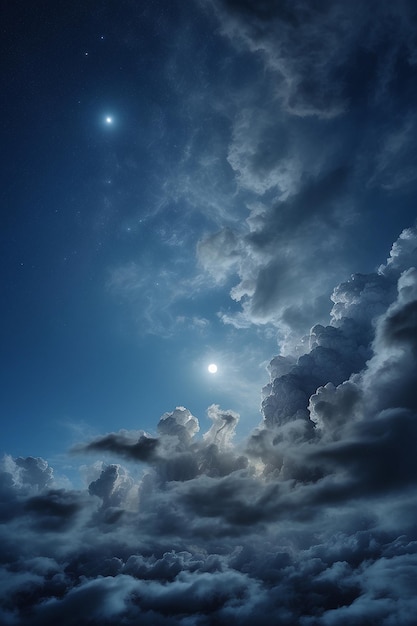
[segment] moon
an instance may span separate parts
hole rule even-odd
[[[208,369],[209,373],[214,374],[216,373],[218,369],[216,364],[212,363],[208,365]]]
[[[110,116],[107,116],[105,119],[106,123],[108,124],[112,124],[113,120],[114,119]]]

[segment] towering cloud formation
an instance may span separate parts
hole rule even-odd
[[[417,398],[415,390],[417,379],[417,228],[405,230],[393,246],[388,262],[373,274],[353,276],[334,290],[329,326],[314,325],[298,354],[274,357],[269,367],[271,379],[263,393],[263,421],[244,442],[233,446],[232,440],[239,415],[213,404],[207,411],[213,426],[199,439],[199,421],[183,406],[161,416],[155,438],[141,432],[112,433],[78,447],[86,452],[110,455],[114,462],[95,464],[91,471],[96,474],[85,492],[59,488],[46,460],[5,457],[1,477],[1,623],[31,626],[116,624],[188,625],[273,623],[313,625],[366,624],[414,624],[417,607],[413,578],[417,563],[417,529],[415,519],[417,472]],[[117,459],[142,464],[145,472],[139,481]]]

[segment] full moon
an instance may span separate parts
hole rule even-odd
[[[113,122],[113,118],[109,116],[107,116],[105,120],[107,124],[111,124]]]
[[[218,369],[216,364],[213,363],[208,365],[208,371],[212,374],[216,373]]]

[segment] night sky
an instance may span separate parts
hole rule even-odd
[[[412,0],[176,0],[14,1],[1,9],[1,313],[0,624],[7,626],[254,626],[416,625],[417,552],[417,122],[417,4]]]

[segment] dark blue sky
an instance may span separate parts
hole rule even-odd
[[[11,2],[1,13],[1,291],[1,452],[4,456],[0,484],[1,581],[0,622],[7,624],[137,624],[197,626],[212,624],[415,624],[416,607],[409,572],[415,567],[416,393],[417,211],[417,8],[412,0],[355,2],[320,0],[118,0],[75,2]],[[216,375],[206,371],[209,363],[219,366]]]
[[[195,163],[187,169],[183,162],[190,143],[195,142],[197,155],[213,130],[221,137],[226,122],[203,103],[193,104],[193,89],[200,99],[216,80],[219,55],[225,57],[227,46],[217,35],[214,17],[174,2],[152,4],[59,5],[46,2],[33,7],[17,4],[9,8],[5,25],[5,94],[3,122],[4,170],[2,248],[5,260],[3,276],[4,388],[1,411],[16,424],[3,441],[4,450],[28,455],[35,436],[40,453],[49,454],[66,437],[65,422],[83,422],[96,429],[111,429],[115,421],[131,427],[152,428],[162,412],[185,403],[202,414],[210,403],[227,397],[227,389],[208,388],[205,359],[224,348],[225,332],[216,314],[221,305],[229,307],[227,291],[208,290],[196,268],[195,251],[198,239],[205,230],[213,229],[227,209],[219,206],[212,188],[222,184],[233,194],[233,180],[229,171],[217,180],[204,181],[194,198],[182,187],[193,182]],[[251,406],[257,420],[258,396]],[[176,186],[177,175],[190,180]],[[22,429],[31,433],[22,440]],[[199,193],[207,196],[200,204]]]

